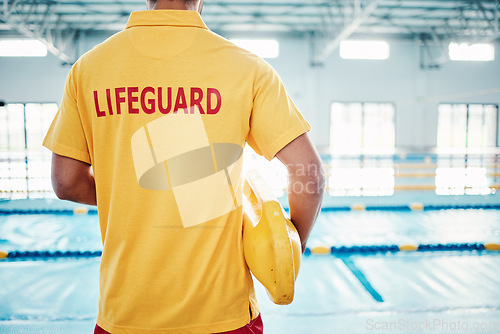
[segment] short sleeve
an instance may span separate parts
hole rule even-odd
[[[247,143],[259,154],[270,160],[284,147],[296,138],[310,130],[310,126],[304,119],[287,93],[280,78],[274,69],[264,61],[259,59],[255,73],[254,86],[254,94],[253,107],[250,119],[250,131],[247,138]]]
[[[71,158],[91,164],[90,156],[81,116],[78,108],[77,97],[77,91],[75,73],[75,65],[71,70],[67,78],[62,101],[58,111],[53,121],[43,142],[43,146],[59,155]]]

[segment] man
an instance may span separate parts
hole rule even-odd
[[[53,152],[52,179],[58,198],[98,206],[103,248],[100,272],[100,294],[96,333],[262,333],[262,323],[255,297],[251,276],[244,260],[242,242],[242,150],[246,143],[269,160],[276,156],[287,166],[289,173],[289,202],[291,219],[299,232],[303,249],[320,208],[324,182],[320,159],[306,133],[310,128],[287,95],[278,76],[270,66],[258,57],[235,46],[207,29],[201,18],[202,0],[159,0],[147,2],[149,11],[132,13],[125,30],[113,36],[80,58],[69,73],[61,106],[43,143]]]

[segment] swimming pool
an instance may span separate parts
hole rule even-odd
[[[479,248],[448,250],[444,248],[424,248],[409,253],[398,249],[373,251],[373,246],[402,245],[482,245],[500,240],[500,209],[450,209],[445,210],[407,211],[396,210],[350,211],[323,210],[310,239],[309,248],[323,247],[338,251],[324,255],[312,254],[305,256],[297,284],[294,302],[288,306],[276,306],[269,301],[263,288],[257,283],[256,288],[267,333],[350,333],[385,332],[389,333],[460,332],[468,331],[474,333],[500,333],[500,253]],[[90,333],[93,329],[97,310],[100,239],[96,214],[75,215],[69,212],[18,214],[5,212],[0,215],[0,249],[11,252],[18,251],[19,257],[0,261],[0,333]],[[22,251],[38,251],[31,254]]]

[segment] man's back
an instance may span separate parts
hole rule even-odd
[[[126,30],[114,36],[82,57],[73,68],[68,78],[64,100],[44,144],[57,154],[92,164],[95,176],[98,209],[104,248],[101,265],[99,314],[98,325],[111,332],[169,332],[220,332],[243,326],[259,314],[251,278],[244,260],[241,237],[242,223],[241,203],[243,147],[246,141],[259,153],[271,159],[281,148],[310,129],[288,97],[277,75],[265,62],[207,30],[198,14],[192,11],[147,11],[132,14]]]

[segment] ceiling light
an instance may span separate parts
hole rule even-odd
[[[340,44],[340,54],[341,58],[346,59],[363,59],[384,60],[389,58],[390,52],[390,48],[388,43],[384,41],[342,41]]]
[[[453,43],[449,43],[449,54],[450,60],[465,61],[494,61],[494,48],[492,44],[481,44]]]
[[[45,57],[47,54],[47,49],[45,45],[38,40],[28,39],[5,39],[0,41],[0,57]]]

